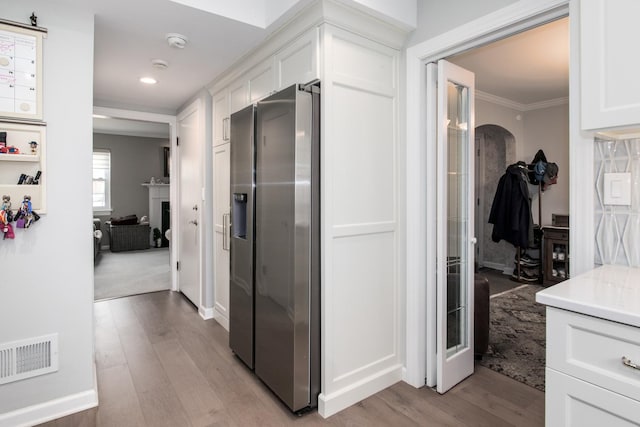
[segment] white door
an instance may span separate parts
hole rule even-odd
[[[441,59],[437,64],[429,64],[429,74],[437,73],[436,88],[431,87],[430,96],[437,95],[435,140],[437,155],[437,189],[436,193],[437,207],[437,264],[436,297],[437,301],[436,316],[436,388],[439,393],[445,392],[473,373],[474,366],[473,347],[473,314],[474,226],[474,95],[474,74]]]
[[[229,280],[230,264],[229,252],[230,190],[230,143],[215,147],[213,160],[214,174],[214,278],[214,306],[215,312],[214,316],[228,331],[229,317]]]
[[[199,310],[201,304],[200,271],[201,238],[200,234],[202,186],[202,165],[201,146],[199,138],[199,130],[198,107],[189,110],[183,117],[178,118],[178,129],[179,143],[178,147],[179,161],[179,248],[178,259],[179,263],[178,278],[180,291],[196,305]]]

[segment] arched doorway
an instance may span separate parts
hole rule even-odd
[[[478,267],[489,267],[493,269],[502,271],[513,267],[513,246],[504,241],[496,243],[491,240],[492,227],[488,223],[488,219],[498,182],[508,166],[516,161],[516,147],[514,135],[508,130],[501,126],[493,124],[487,124],[476,127],[475,131],[476,147],[476,213],[475,217],[477,242],[476,249],[476,263]]]

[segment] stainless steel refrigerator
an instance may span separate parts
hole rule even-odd
[[[319,213],[319,87],[294,85],[275,94],[258,103],[231,116],[231,195],[232,217],[231,238],[230,347],[294,413],[317,405],[320,377],[320,335]]]

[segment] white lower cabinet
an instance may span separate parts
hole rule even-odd
[[[547,367],[546,372],[546,427],[562,426],[573,427],[609,427],[636,426],[640,425],[640,402],[554,370]]]
[[[589,427],[604,426],[608,427],[627,426],[640,426],[640,370],[624,363],[623,357],[629,360],[628,364],[640,364],[640,328],[556,308],[547,307],[547,358],[546,381],[546,425],[550,427],[561,426]]]

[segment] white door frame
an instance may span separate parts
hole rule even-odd
[[[579,0],[521,0],[513,4],[407,49],[406,78],[407,95],[406,102],[406,177],[407,189],[406,230],[406,252],[407,256],[406,273],[406,368],[403,380],[416,387],[435,384],[435,364],[427,360],[427,341],[431,347],[435,330],[435,322],[428,322],[428,315],[433,313],[434,287],[425,285],[435,283],[436,260],[435,233],[436,154],[434,146],[426,146],[426,133],[432,131],[427,123],[426,104],[426,64],[522,31],[570,14],[570,166],[570,227],[578,232],[571,233],[570,247],[582,249],[572,254],[572,275],[592,269],[594,264],[593,185],[579,185],[586,179],[591,183],[593,175],[593,133],[580,131],[580,107],[579,42]]]
[[[174,264],[178,254],[177,235],[176,231],[178,226],[178,209],[176,209],[177,193],[177,155],[177,128],[176,130],[177,117],[173,115],[143,112],[139,111],[94,106],[92,114],[101,115],[113,118],[136,120],[168,124],[170,131],[171,163],[171,170],[173,174],[170,181],[170,209],[172,236],[170,243],[171,277],[171,288],[174,292],[179,290],[177,275],[177,271]]]

